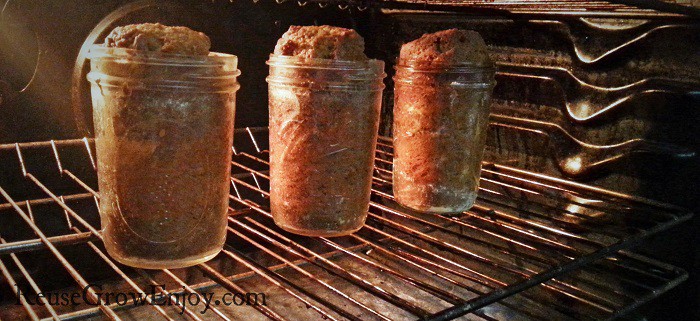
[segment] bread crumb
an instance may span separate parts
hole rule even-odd
[[[355,30],[338,27],[323,25],[321,26],[290,26],[289,30],[278,40],[274,53],[278,55],[302,57],[303,58],[315,58],[359,61],[369,59],[364,53],[364,40]]]
[[[400,61],[414,61],[415,63],[428,65],[437,64],[459,64],[466,63],[481,66],[491,66],[492,63],[488,55],[488,50],[481,36],[476,31],[455,29],[450,29],[428,34],[425,34],[419,38],[403,45],[400,52]]]
[[[208,55],[211,44],[209,37],[202,32],[198,32],[186,27],[179,26],[173,27],[163,25],[159,23],[145,23],[141,24],[133,24],[114,28],[106,38],[104,44],[108,47],[116,47],[184,55]]]

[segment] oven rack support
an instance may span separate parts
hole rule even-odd
[[[411,213],[395,204],[391,192],[391,139],[379,137],[368,224],[356,234],[341,238],[300,238],[280,231],[270,222],[268,172],[267,128],[237,128],[233,149],[229,228],[230,243],[217,259],[186,271],[147,271],[128,268],[113,262],[102,248],[96,203],[100,200],[95,185],[95,163],[93,141],[89,138],[0,145],[0,177],[16,184],[0,186],[0,215],[16,215],[29,227],[31,234],[7,240],[0,228],[0,271],[9,285],[22,278],[34,292],[41,292],[43,284],[30,274],[22,255],[46,251],[62,266],[63,272],[81,288],[89,282],[62,249],[80,246],[97,257],[128,288],[142,293],[146,287],[166,280],[189,294],[218,285],[232,292],[247,292],[247,280],[257,278],[256,284],[268,282],[295,303],[305,305],[311,314],[332,320],[369,318],[383,320],[410,318],[445,320],[466,314],[485,320],[509,319],[514,315],[527,320],[545,320],[553,314],[563,319],[609,319],[626,312],[682,282],[687,276],[684,271],[622,250],[689,219],[692,214],[674,206],[498,164],[484,164],[479,196],[475,208],[456,217]],[[104,303],[92,293],[88,299],[98,306],[76,311],[59,311],[45,301],[37,308],[18,298],[30,320],[79,319],[100,314],[115,321],[124,307]],[[65,226],[49,234],[41,228],[49,207],[63,211]],[[287,312],[271,306],[254,306],[260,314],[274,320],[288,320]],[[219,265],[223,260],[247,267],[247,271],[229,274]],[[172,311],[154,305],[149,311],[166,319],[173,319]],[[220,320],[236,319],[215,306],[211,312]],[[190,280],[187,274],[196,269],[207,277],[203,280]],[[191,310],[184,316],[195,321],[203,318]]]
[[[695,7],[690,1],[664,0],[610,0],[600,1],[562,0],[504,0],[500,1],[482,0],[440,0],[436,1],[414,0],[296,0],[297,4],[302,7],[312,3],[322,8],[329,6],[335,6],[342,10],[355,9],[362,11],[371,8],[414,10],[461,12],[459,13],[505,16],[556,17],[618,18],[641,19],[658,19],[681,18],[696,19],[700,18],[700,8]],[[293,0],[274,0],[279,4]],[[256,3],[260,0],[252,0]]]

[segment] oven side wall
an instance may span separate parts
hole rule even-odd
[[[375,55],[388,62],[395,62],[401,43],[419,37],[422,33],[457,27],[479,31],[491,49],[499,70],[492,108],[492,124],[487,145],[486,160],[559,176],[614,190],[684,206],[697,213],[700,208],[698,196],[700,165],[699,119],[700,61],[698,24],[669,21],[609,20],[568,18],[559,20],[524,20],[431,13],[408,13],[387,10],[377,21]],[[694,320],[699,317],[700,259],[699,218],[695,217],[692,222],[670,233],[666,233],[640,246],[639,250],[690,271],[690,280],[650,305],[645,311],[653,320]],[[385,121],[382,128],[386,134],[391,134],[392,86],[388,84],[383,112]],[[589,90],[592,85],[599,90]]]

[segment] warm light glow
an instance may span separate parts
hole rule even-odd
[[[565,210],[568,212],[578,214],[582,214],[583,212],[583,208],[580,206],[576,204],[568,204]]]
[[[571,158],[567,159],[564,165],[565,168],[567,172],[572,173],[576,173],[580,171],[582,167],[582,160],[580,156],[578,156]]]

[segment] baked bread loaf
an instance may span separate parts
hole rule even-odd
[[[177,26],[177,27],[166,26],[158,23],[145,23],[141,24],[134,24],[118,27],[112,30],[110,34],[105,38],[104,46],[111,47],[116,47],[184,55],[208,55],[211,44],[209,37],[203,33],[195,31],[186,27]]]
[[[364,52],[364,40],[355,30],[338,27],[324,25],[320,26],[290,26],[289,30],[279,39],[275,48],[274,54],[288,56],[293,56],[305,58],[315,58],[359,61],[368,59]]]
[[[400,61],[411,61],[421,65],[432,65],[439,64],[444,65],[468,63],[478,66],[493,66],[488,54],[487,48],[481,36],[476,31],[455,29],[450,29],[429,34],[425,34],[419,38],[415,40],[405,44],[401,47],[400,56]]]

